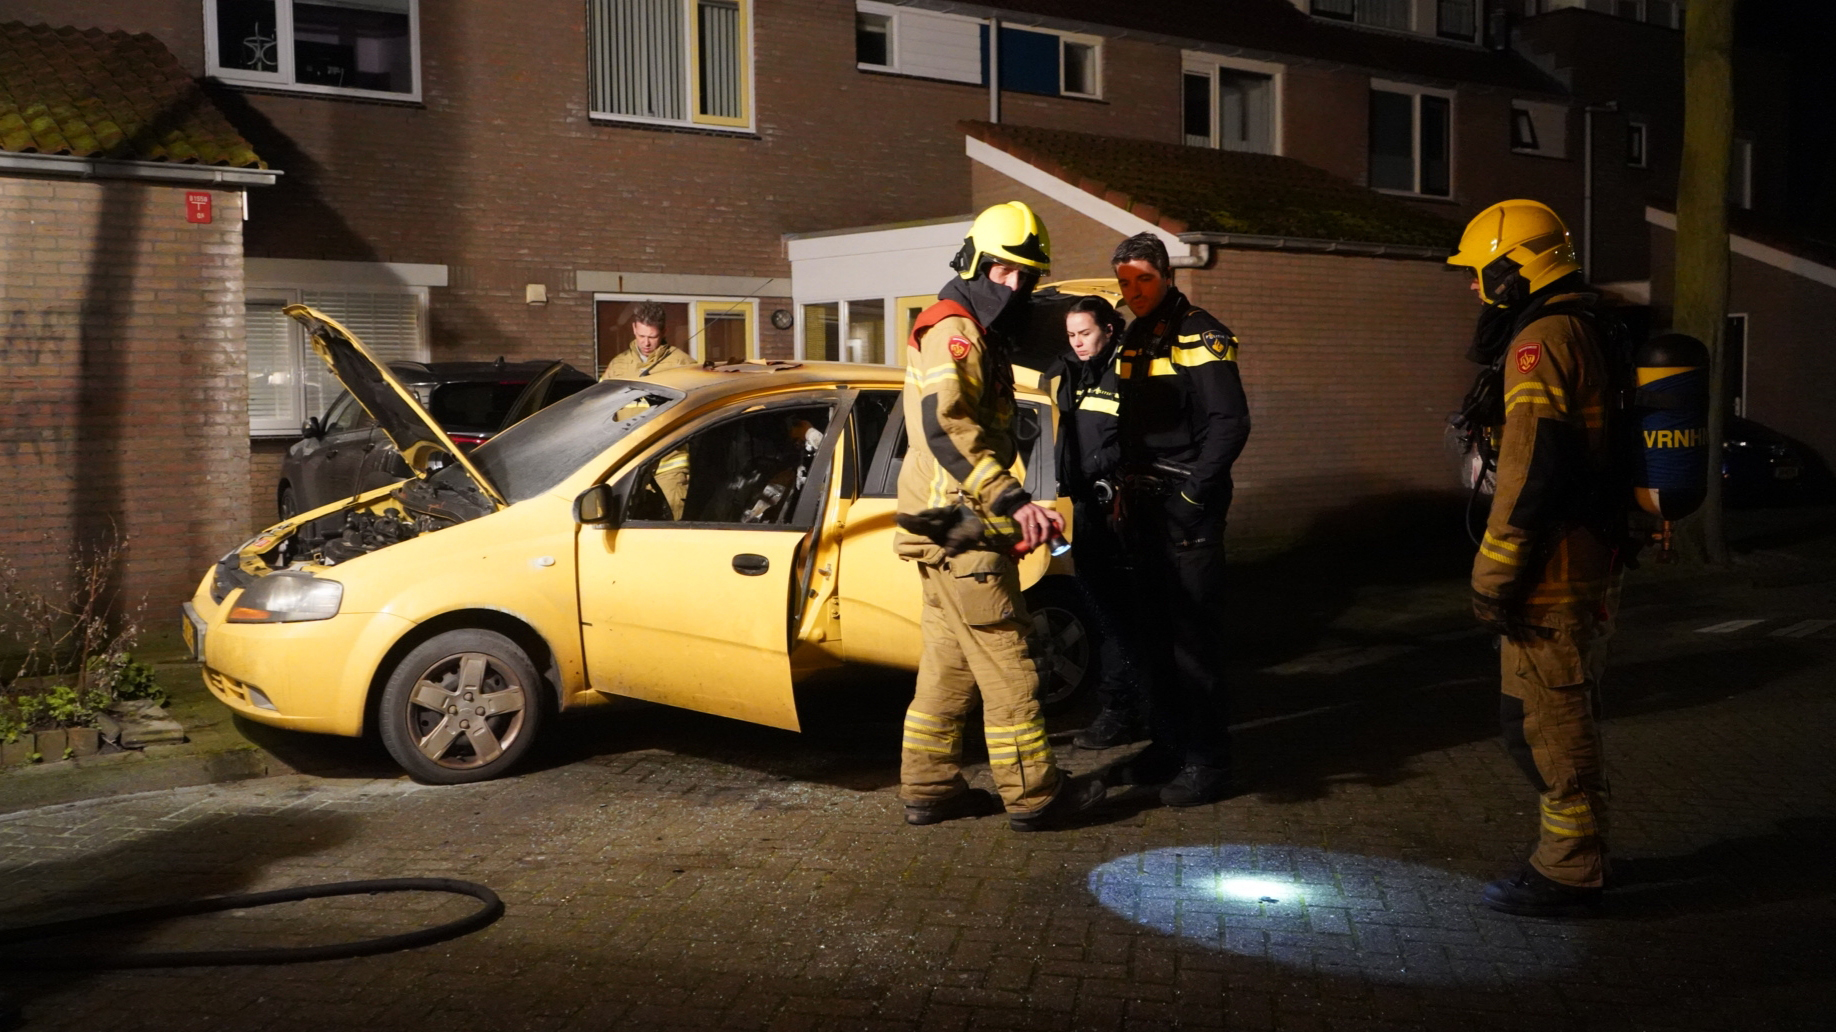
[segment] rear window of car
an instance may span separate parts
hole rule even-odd
[[[466,430],[484,433],[497,431],[528,382],[516,382],[454,382],[437,385],[432,390],[426,403],[430,414],[442,428],[450,430]]]
[[[633,430],[681,400],[684,395],[674,389],[622,381],[606,381],[595,384],[518,422],[471,452],[469,458],[512,504],[542,494]]]

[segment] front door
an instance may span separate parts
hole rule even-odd
[[[792,691],[790,652],[808,589],[806,564],[829,492],[835,443],[846,416],[846,393],[829,391],[800,394],[713,417],[653,449],[614,485],[623,512],[614,529],[581,528],[578,545],[582,633],[589,683],[596,690],[794,730],[799,727]]]

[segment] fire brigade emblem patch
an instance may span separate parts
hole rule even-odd
[[[952,336],[948,342],[948,349],[952,358],[957,361],[961,361],[967,357],[971,350],[971,343],[966,339],[959,336]]]
[[[1522,344],[1515,352],[1515,358],[1516,366],[1520,374],[1527,374],[1533,371],[1540,362],[1542,343],[1534,342]]]

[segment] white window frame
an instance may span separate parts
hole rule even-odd
[[[1750,211],[1754,206],[1754,139],[1750,136],[1737,133],[1732,141],[1730,169],[1730,186],[1739,186],[1738,192],[1730,188],[1729,201],[1734,207]]]
[[[748,134],[756,133],[756,31],[754,21],[754,0],[729,0],[738,6],[744,67],[741,77],[743,117],[735,119],[700,114],[698,77],[699,63],[696,29],[696,0],[680,0],[685,19],[683,73],[684,96],[687,100],[687,112],[684,118],[676,119],[589,110],[589,120],[599,123],[625,123],[692,128],[700,131]],[[592,40],[587,40],[587,65],[590,98],[593,69]]]
[[[1100,100],[1104,97],[1105,65],[1103,41],[1102,37],[1032,27],[1014,26],[1029,31],[1046,32],[1057,35],[1060,42],[1059,70],[1061,90],[1058,96],[1077,99]],[[1091,93],[1074,93],[1065,89],[1068,47],[1075,44],[1089,47],[1092,53],[1092,75],[1096,89]]]
[[[1740,393],[1733,396],[1733,415],[1748,419],[1748,400],[1750,396],[1750,380],[1748,375],[1752,348],[1752,320],[1749,312],[1727,312],[1724,321],[1740,320],[1742,329],[1742,338],[1740,380]]]
[[[420,103],[423,93],[423,69],[419,20],[419,0],[409,0],[409,27],[413,88],[408,93],[299,83],[294,81],[293,0],[276,0],[276,44],[278,71],[271,73],[221,67],[218,49],[217,0],[202,0],[205,20],[206,75],[225,84],[258,87],[291,93],[352,97],[409,103]]]
[[[1567,149],[1569,109],[1567,105],[1545,101],[1513,100],[1511,106],[1513,129],[1510,150],[1515,154],[1565,160],[1568,156]],[[1535,147],[1520,147],[1515,140],[1515,121],[1521,111],[1529,116],[1533,133],[1537,142]],[[1560,137],[1552,138],[1543,131],[1550,128],[1556,130]],[[1558,148],[1554,146],[1558,142],[1562,145]]]
[[[899,13],[897,8],[889,4],[874,2],[870,0],[857,0],[855,6],[857,19],[860,14],[868,14],[887,18],[887,63],[882,65],[861,62],[857,59],[856,66],[859,70],[897,73],[898,69],[898,55]]]
[[[1183,75],[1203,76],[1209,78],[1210,116],[1210,148],[1219,148],[1221,106],[1218,101],[1218,73],[1219,68],[1269,76],[1271,80],[1270,153],[1277,156],[1285,154],[1285,81],[1287,65],[1197,51],[1183,51],[1182,56],[1182,97],[1183,93]]]
[[[671,343],[698,361],[705,361],[706,357],[701,331],[705,315],[711,312],[742,311],[746,319],[747,333],[747,360],[757,360],[760,356],[759,302],[757,298],[687,294],[649,294],[610,292],[596,292],[591,295],[593,302],[634,302],[653,301],[663,304],[684,304],[688,306],[691,328],[688,341]],[[599,341],[595,340],[595,361]],[[595,375],[604,374],[601,368]]]
[[[417,351],[412,360],[424,362],[429,360],[428,330],[429,288],[422,286],[394,286],[381,289],[366,285],[315,284],[301,287],[248,286],[244,292],[245,303],[300,304],[305,293],[322,292],[389,294],[415,297],[417,306]],[[284,424],[281,418],[265,419],[258,426],[256,417],[250,416],[249,433],[250,438],[298,438],[306,421],[325,412],[305,411],[304,390],[304,374],[308,363],[321,361],[311,351],[302,327],[294,320],[288,319],[288,330],[294,377],[294,405],[300,410],[298,418]]]
[[[1106,64],[1104,37],[1035,25],[1003,21],[1001,28],[1057,36],[1059,41],[1059,59],[1058,68],[1060,91],[1056,97],[1100,101],[1105,96]],[[902,6],[875,0],[855,0],[856,15],[863,13],[882,16],[888,18],[888,64],[879,65],[856,61],[856,68],[861,71],[919,76],[902,68],[899,60],[901,24],[906,10]],[[1093,55],[1093,76],[1096,92],[1070,92],[1065,89],[1066,52],[1068,44],[1078,44],[1090,47]],[[989,19],[964,17],[926,9],[919,9],[928,18],[946,17],[979,25],[986,32],[992,32]],[[981,86],[986,87],[987,69],[985,60]],[[998,39],[990,34],[990,46],[998,46]]]
[[[1379,193],[1435,201],[1453,201],[1457,193],[1459,182],[1456,137],[1458,114],[1457,94],[1453,91],[1413,84],[1372,78],[1369,86],[1370,90],[1412,95],[1412,139],[1414,175],[1414,190],[1404,190],[1371,186],[1369,188]],[[1421,96],[1432,96],[1445,99],[1448,103],[1448,192],[1444,195],[1423,193],[1421,189],[1423,169],[1421,155],[1422,133]],[[1367,156],[1369,146],[1367,125]]]
[[[1638,119],[1627,120],[1628,149],[1629,153],[1630,137],[1636,129],[1640,142],[1638,158],[1635,162],[1628,152],[1627,156],[1627,163],[1629,167],[1640,168],[1648,168],[1650,161],[1650,150],[1651,142],[1649,126],[1646,121]]]
[[[797,361],[828,361],[807,355],[804,310],[808,306],[837,305],[838,326],[845,327],[849,324],[849,305],[854,301],[877,301],[881,303],[886,360],[880,363],[853,363],[844,358],[836,361],[867,366],[897,367],[903,365],[897,346],[902,346],[905,341],[893,339],[899,297],[888,296],[878,298],[866,297],[796,300],[793,306],[795,315],[794,334],[795,356]],[[838,342],[845,350],[846,338]]]

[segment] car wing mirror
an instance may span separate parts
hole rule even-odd
[[[327,431],[319,416],[310,416],[302,427],[302,435],[307,438],[318,439],[323,439]]]
[[[574,518],[580,525],[596,529],[613,529],[619,521],[619,499],[611,485],[602,483],[589,488],[578,496],[573,503]]]

